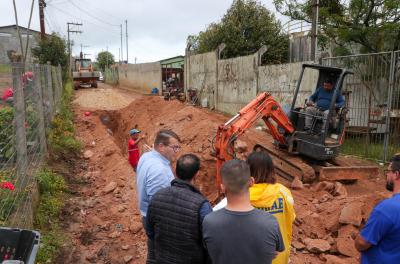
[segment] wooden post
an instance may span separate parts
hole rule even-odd
[[[52,78],[51,67],[50,62],[47,62],[46,69],[47,90],[48,94],[49,104],[49,111],[50,113],[48,118],[50,119],[47,121],[51,122],[54,115],[54,99],[52,85]]]
[[[22,81],[23,65],[19,63],[13,63],[12,67],[14,99],[14,124],[16,139],[16,146],[17,162],[16,166],[17,174],[18,187],[24,189],[26,185],[26,178],[25,176],[27,168],[27,143],[26,139],[25,118],[25,103],[23,85]]]
[[[57,71],[57,68],[53,66],[51,66],[52,79],[54,79],[54,82],[53,82],[55,86],[54,89],[54,111],[58,111],[59,110],[60,96],[60,84]]]
[[[41,74],[40,73],[40,65],[35,64],[37,65],[34,65],[34,99],[37,107],[36,108],[38,116],[38,128],[40,147],[40,151],[41,155],[46,155],[47,153],[47,147],[45,131],[45,116],[43,108],[43,99],[41,83],[40,78]]]
[[[58,65],[56,69],[56,73],[58,78],[57,77],[58,81],[59,89],[57,101],[58,105],[58,108],[60,108],[62,94],[63,88],[62,77],[62,73],[61,75],[62,70],[60,65]]]

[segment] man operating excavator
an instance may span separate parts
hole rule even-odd
[[[306,112],[305,125],[304,130],[309,132],[312,128],[313,116],[323,116],[323,123],[321,131],[325,130],[326,121],[328,117],[329,109],[334,92],[333,86],[333,81],[330,79],[326,79],[323,84],[323,86],[318,88],[309,98],[307,105]],[[341,108],[345,106],[345,101],[343,96],[340,93],[337,97],[335,104],[336,108]]]

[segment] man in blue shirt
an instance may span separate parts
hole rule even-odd
[[[193,184],[200,168],[200,159],[196,156],[192,154],[185,154],[179,158],[176,164],[176,178],[171,182],[171,186],[160,190],[154,195],[150,203],[147,213],[147,234],[154,243],[155,258],[157,263],[185,264],[189,263],[196,264],[206,263],[207,255],[202,243],[202,223],[205,216],[212,211],[210,203]]]
[[[307,105],[306,111],[305,126],[304,130],[310,130],[312,124],[313,116],[318,116],[323,115],[323,125],[321,131],[324,131],[327,118],[329,112],[329,108],[331,103],[334,92],[333,86],[333,82],[328,79],[323,82],[323,87],[319,87],[309,98]],[[337,97],[335,106],[338,108],[341,108],[345,106],[345,101],[343,96],[340,93]]]
[[[400,154],[396,154],[391,160],[387,170],[385,172],[387,179],[386,188],[394,193],[392,197],[381,202],[374,208],[365,226],[355,240],[355,248],[362,253],[361,260],[361,264],[372,264],[376,263],[383,264],[400,263]]]
[[[139,200],[140,213],[142,217],[144,227],[146,230],[146,218],[148,207],[153,195],[162,188],[170,186],[171,181],[174,179],[174,175],[172,171],[170,163],[176,156],[180,149],[180,140],[177,134],[170,130],[160,130],[155,137],[154,146],[153,150],[142,155],[137,166],[137,196]],[[151,240],[148,240],[148,250],[147,263],[155,263],[153,248],[153,244]]]

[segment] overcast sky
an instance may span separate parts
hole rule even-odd
[[[62,37],[67,35],[67,22],[77,22],[84,25],[72,29],[77,30],[82,30],[83,34],[71,34],[71,38],[74,42],[73,53],[78,56],[81,44],[88,47],[83,47],[83,52],[91,54],[92,60],[100,51],[108,49],[114,55],[117,61],[119,57],[120,37],[120,24],[123,24],[123,56],[126,61],[125,19],[128,19],[128,46],[129,62],[134,63],[136,58],[138,63],[155,61],[184,54],[187,35],[196,34],[207,27],[210,23],[219,21],[232,3],[233,0],[105,0],[46,0],[47,4],[45,11],[46,23],[45,21],[46,32],[58,31]],[[0,26],[15,24],[15,20],[12,0],[0,0]],[[16,0],[19,24],[27,28],[32,0]],[[35,4],[31,24],[31,29],[40,30],[38,8],[38,0],[34,0]],[[260,1],[284,23],[288,19],[281,16],[276,12],[271,0],[262,0]]]

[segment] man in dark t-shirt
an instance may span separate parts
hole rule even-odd
[[[284,251],[284,244],[277,221],[272,215],[267,212],[256,209],[251,206],[249,196],[249,187],[254,184],[254,180],[250,175],[250,169],[246,162],[238,160],[232,160],[225,163],[221,169],[222,181],[221,187],[227,198],[227,206],[220,210],[207,215],[203,222],[203,240],[213,264],[238,263],[266,264],[272,262],[278,252]]]

